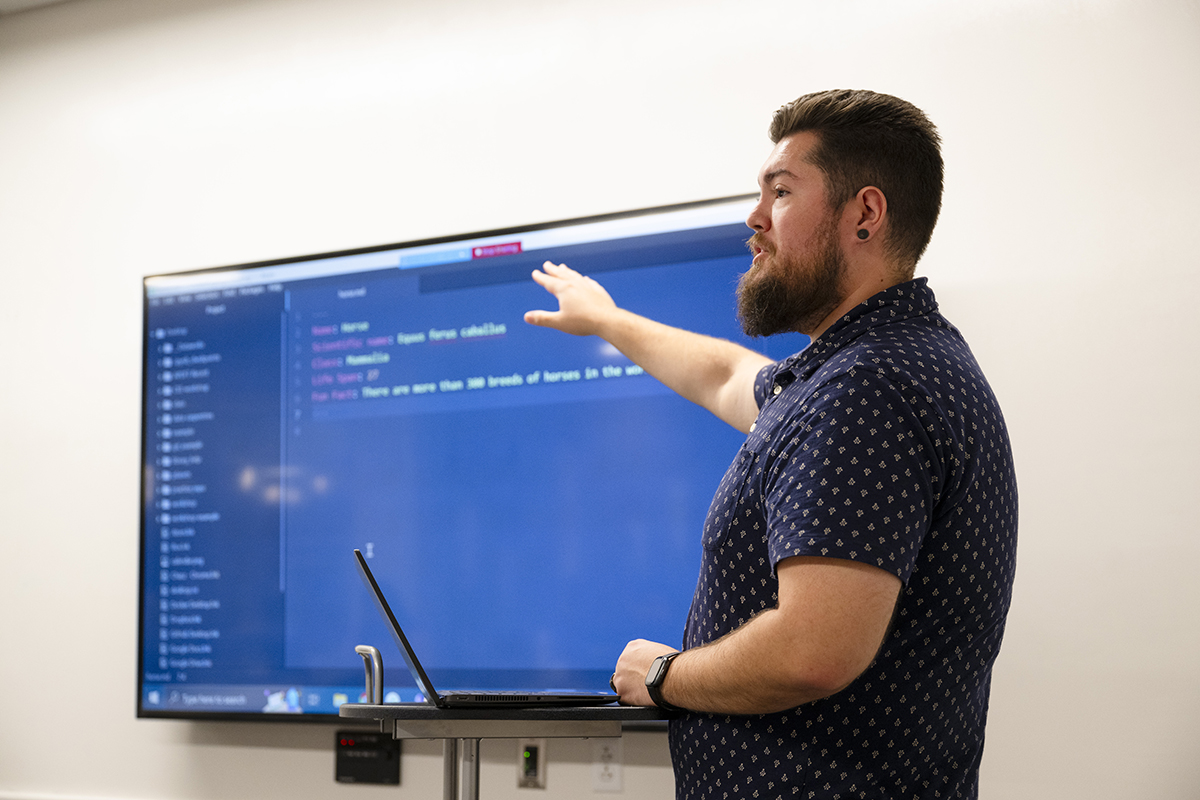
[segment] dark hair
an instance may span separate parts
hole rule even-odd
[[[937,130],[920,109],[896,97],[863,90],[832,90],[804,95],[780,108],[774,115],[769,131],[773,144],[798,132],[812,131],[819,139],[809,158],[824,175],[828,199],[834,209],[839,209],[865,186],[876,186],[887,198],[889,223],[885,236],[885,246],[907,278],[911,276],[932,235],[940,211],[943,182],[943,164]]]

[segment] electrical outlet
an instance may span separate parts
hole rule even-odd
[[[518,788],[546,788],[546,747],[544,739],[523,739],[518,741]]]
[[[592,787],[594,792],[603,792],[618,793],[622,792],[622,767],[623,761],[622,738],[592,739],[593,756],[592,773]]]

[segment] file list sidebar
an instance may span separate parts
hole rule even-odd
[[[289,705],[287,687],[246,681],[267,665],[281,663],[283,599],[278,591],[250,591],[248,587],[278,587],[281,474],[280,443],[282,286],[274,285],[148,299],[145,374],[144,574],[141,701],[143,710],[257,712]]]

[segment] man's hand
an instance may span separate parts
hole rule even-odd
[[[563,264],[556,264],[546,261],[541,271],[535,270],[532,274],[533,280],[555,296],[559,304],[559,311],[532,310],[525,313],[524,320],[530,324],[552,328],[568,333],[581,336],[599,334],[603,318],[618,308],[606,290],[596,281],[579,273]]]
[[[674,652],[678,649],[662,644],[640,639],[628,643],[617,663],[613,683],[620,697],[620,703],[627,705],[644,706],[654,706],[645,685],[645,678],[654,660],[660,656]]]
[[[597,282],[565,266],[546,262],[541,271],[533,271],[532,278],[558,299],[559,311],[531,310],[524,315],[525,322],[581,336],[597,335],[662,383],[685,398],[707,409],[724,421],[743,432],[748,431],[758,412],[753,391],[754,380],[759,370],[772,361],[766,356],[730,342],[668,326],[618,307],[605,289]]]

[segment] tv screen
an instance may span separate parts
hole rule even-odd
[[[138,715],[148,717],[335,720],[341,703],[363,701],[363,669],[355,645],[375,644],[385,661],[385,700],[411,702],[418,692],[356,571],[353,549],[362,550],[437,689],[603,689],[625,642],[639,637],[679,644],[698,569],[701,527],[711,496],[743,436],[671,392],[599,338],[580,338],[523,323],[523,312],[557,305],[529,276],[545,260],[564,262],[602,282],[620,305],[664,322],[738,341],[780,358],[808,343],[799,335],[748,341],[735,319],[735,279],[750,266],[744,221],[753,198],[741,197],[144,279],[144,398]]]

